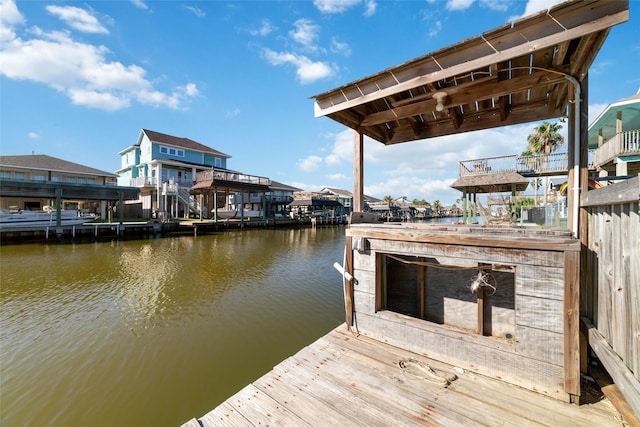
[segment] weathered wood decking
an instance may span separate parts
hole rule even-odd
[[[584,393],[581,406],[561,402],[528,390],[469,372],[458,372],[451,366],[363,336],[355,337],[342,325],[278,365],[270,372],[244,388],[201,418],[188,421],[183,427],[280,425],[303,426],[506,426],[622,426],[622,420],[608,400],[596,398],[594,393]],[[443,378],[454,374],[458,377],[446,387],[400,367],[400,362],[409,360],[430,367]]]

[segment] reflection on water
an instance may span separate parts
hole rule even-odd
[[[203,236],[69,245],[45,244],[0,246],[0,425],[111,426],[177,425],[204,413],[290,355],[344,321],[341,281],[331,265],[343,257],[344,227],[331,227],[314,229],[278,230],[247,230]]]

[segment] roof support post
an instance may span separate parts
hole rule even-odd
[[[364,180],[363,173],[363,153],[364,147],[363,140],[364,138],[362,133],[354,129],[353,147],[354,155],[354,189],[353,212],[364,212],[364,197],[363,184]]]
[[[571,164],[571,168],[569,176],[568,185],[571,196],[569,199],[569,208],[570,212],[569,221],[569,228],[571,229],[573,237],[577,238],[578,234],[580,186],[581,145],[581,87],[579,82],[572,76],[566,74],[565,78],[571,82],[573,86],[573,98],[569,103],[569,149]]]

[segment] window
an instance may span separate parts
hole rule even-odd
[[[183,157],[185,156],[185,151],[183,150],[165,146],[160,146],[160,153],[163,154],[167,154],[172,156]]]
[[[20,179],[25,180],[26,178],[26,173],[24,172],[15,172],[14,174],[14,178],[16,179]]]
[[[376,304],[378,309],[391,311],[453,328],[502,339],[508,342],[514,342],[515,328],[515,266],[510,266],[472,263],[461,260],[386,254],[379,254],[382,271],[381,283],[382,291]]]
[[[7,171],[4,170],[0,171],[0,178],[11,178],[11,171]]]
[[[46,181],[46,176],[41,174],[37,174],[33,176],[33,179],[36,181]]]
[[[215,159],[215,167],[222,167],[222,159],[217,157]]]
[[[76,183],[76,177],[71,176],[67,176],[65,181],[68,183]]]

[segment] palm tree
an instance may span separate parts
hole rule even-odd
[[[441,207],[441,203],[439,200],[435,200],[432,206],[434,211],[437,217],[438,216],[439,216],[440,209]]]
[[[553,124],[545,121],[542,124],[535,128],[533,133],[529,135],[527,139],[528,145],[526,152],[538,157],[542,157],[545,163],[547,163],[549,154],[557,150],[564,142],[564,137],[558,132],[563,126],[559,123]],[[548,181],[548,177],[545,177],[544,200],[545,206],[547,201]]]
[[[540,178],[535,178],[532,180],[532,184],[534,188],[534,206],[537,206],[538,194],[538,189],[542,186],[542,182]]]
[[[390,207],[393,203],[393,199],[391,195],[388,195],[384,197],[383,201],[386,202]]]

